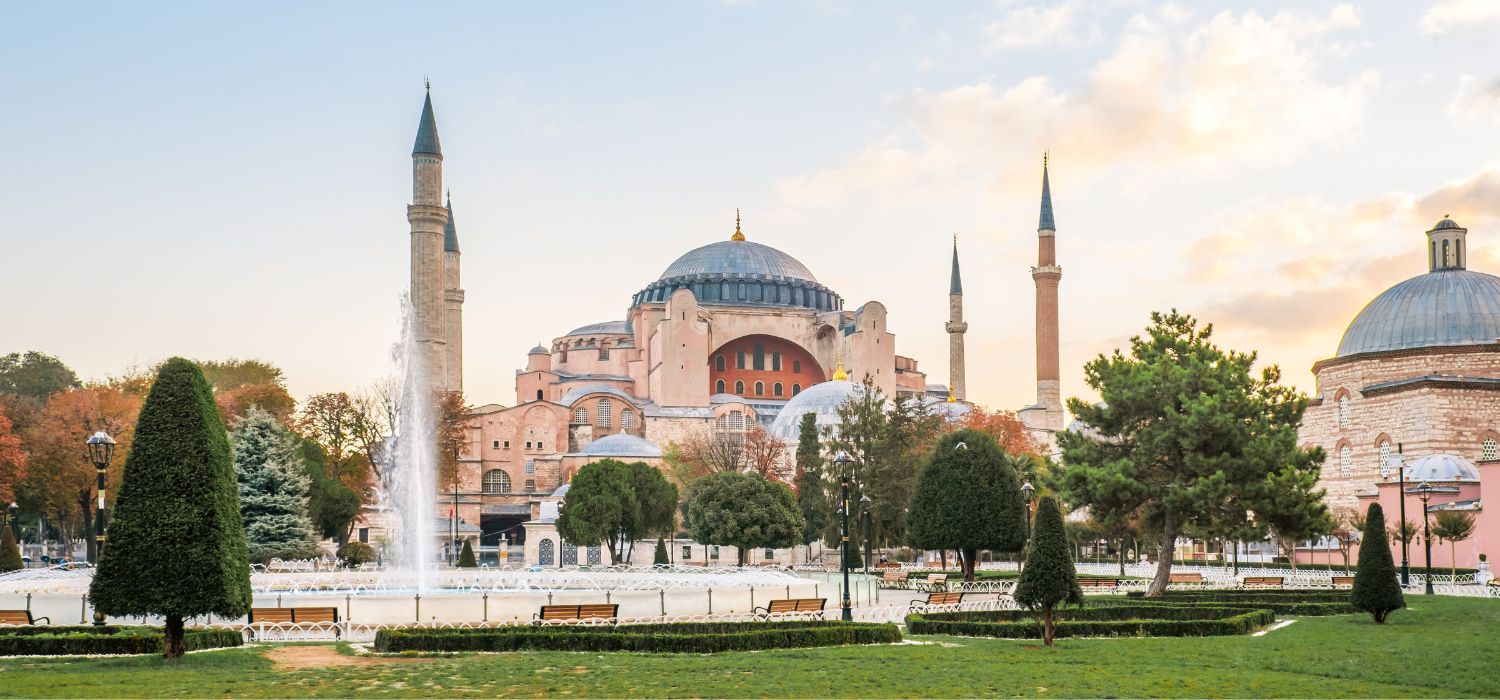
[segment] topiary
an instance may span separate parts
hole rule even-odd
[[[456,566],[463,568],[477,568],[478,564],[473,549],[469,540],[465,540]]]
[[[185,652],[183,623],[187,617],[212,613],[229,619],[247,614],[251,605],[250,568],[230,445],[211,391],[199,369],[190,361],[174,357],[161,365],[140,413],[107,536],[89,592],[97,611],[114,616],[159,615],[165,617],[165,657],[178,658]]]
[[[1055,608],[1062,603],[1079,605],[1083,602],[1082,591],[1077,581],[1060,510],[1055,498],[1048,496],[1040,500],[1024,567],[1013,595],[1018,604],[1039,614],[1043,627],[1044,645],[1051,646],[1055,635]]]
[[[1366,522],[1360,545],[1358,564],[1349,600],[1356,609],[1370,613],[1376,623],[1383,624],[1389,612],[1405,607],[1404,597],[1398,581],[1387,535],[1384,515],[1380,503],[1373,503],[1369,506]]]
[[[8,526],[0,526],[4,530],[3,538],[0,542],[0,573],[18,570],[25,567],[12,529]]]
[[[1019,551],[1024,544],[1025,505],[1021,494],[1015,459],[1007,455],[989,434],[972,429],[962,429],[942,437],[918,475],[908,517],[909,539],[919,548],[931,550],[955,549],[961,551],[964,580],[973,580],[979,550]]]
[[[662,538],[659,537],[656,544],[653,560],[653,565],[660,566],[668,566],[671,564],[666,546]]]
[[[356,566],[368,563],[376,560],[377,556],[373,547],[368,544],[360,542],[348,542],[337,550],[336,557],[347,566]]]

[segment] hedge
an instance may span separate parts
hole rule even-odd
[[[1334,564],[1319,563],[1313,564],[1299,563],[1296,568],[1297,572],[1329,573],[1333,575],[1353,575],[1358,569],[1353,560],[1347,569],[1338,559],[1336,554]],[[1233,568],[1232,560],[1221,561],[1217,559],[1201,560],[1179,560],[1174,560],[1174,567],[1181,566],[1181,571],[1193,572],[1196,567]],[[1284,562],[1253,562],[1241,561],[1239,568],[1243,576],[1253,569],[1274,569],[1290,573],[1292,569],[1291,564]],[[1077,559],[1076,563],[1084,563],[1118,565],[1118,558],[1086,558]],[[1476,573],[1478,569],[1461,567],[1456,570],[1459,575]],[[1434,569],[1434,575],[1446,575],[1451,571],[1447,568]],[[1414,563],[1411,570],[1414,575],[1420,572]],[[1157,563],[1153,560],[1149,564],[1154,567]],[[1126,565],[1135,563],[1127,560]],[[1414,539],[1413,549],[1417,546]]]
[[[1150,605],[1140,606],[1119,605],[1078,608],[1060,610],[1054,633],[1059,637],[1120,637],[1221,636],[1245,634],[1272,623],[1276,616],[1271,610],[1248,607],[1221,607]],[[1041,638],[1042,626],[1032,619],[1030,611],[987,611],[977,612],[914,614],[905,618],[908,631],[914,634],[939,634],[1031,639]]]
[[[83,626],[25,626],[21,627],[0,628],[0,656],[35,655],[158,654],[163,653],[164,633],[161,627]],[[187,630],[184,639],[185,651],[237,646],[243,643],[242,634],[234,629]]]
[[[1348,592],[1309,599],[1278,595],[1264,596],[1257,595],[1225,596],[1214,596],[1200,595],[1179,597],[1171,594],[1156,598],[1144,599],[1137,597],[1117,601],[1129,605],[1219,606],[1224,605],[1247,606],[1268,609],[1280,616],[1323,616],[1356,613],[1349,600]],[[1116,601],[1099,600],[1100,605],[1109,605]]]
[[[899,643],[902,638],[898,627],[892,624],[870,624],[833,621],[786,621],[780,622],[704,623],[678,623],[650,625],[589,626],[506,626],[456,629],[415,627],[387,628],[377,631],[374,650],[384,653],[411,651],[439,652],[544,650],[561,651],[621,651],[683,653],[703,653],[861,644]]]

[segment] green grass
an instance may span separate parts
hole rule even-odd
[[[833,648],[696,655],[540,652],[428,657],[384,663],[280,673],[256,648],[194,653],[173,666],[156,658],[0,660],[0,696],[132,697],[147,696],[327,697],[334,696],[707,697],[996,696],[1092,697],[1175,696],[1210,697],[1500,697],[1500,677],[1490,663],[1500,652],[1500,600],[1408,597],[1412,610],[1397,611],[1383,627],[1357,615],[1305,618],[1265,636],[1174,639],[1065,639],[1049,650],[1035,642],[934,636],[914,638],[941,644]]]

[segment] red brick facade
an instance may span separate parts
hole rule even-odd
[[[821,369],[810,353],[796,344],[783,339],[762,335],[753,335],[731,341],[710,354],[710,394],[727,393],[749,398],[789,399],[801,390],[825,380]]]

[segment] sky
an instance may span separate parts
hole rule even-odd
[[[463,253],[466,394],[470,404],[514,403],[513,375],[529,348],[587,323],[623,318],[630,298],[687,250],[729,237],[738,207],[747,237],[796,256],[853,308],[872,299],[887,305],[899,354],[915,357],[933,382],[946,381],[948,263],[956,234],[964,269],[969,398],[993,408],[1016,409],[1034,401],[1033,282],[1042,152],[1049,150],[1059,256],[1063,396],[1089,396],[1082,365],[1144,329],[1151,311],[1176,308],[1213,323],[1219,343],[1282,366],[1285,381],[1313,393],[1312,362],[1331,356],[1347,323],[1378,291],[1426,270],[1423,232],[1447,214],[1469,229],[1474,269],[1500,273],[1500,0],[1246,3],[1097,0],[922,3],[742,0],[638,3],[0,3],[0,130],[10,136],[0,170],[0,206],[9,216],[0,252],[0,353],[36,349],[59,356],[86,378],[101,379],[172,356],[261,358],[284,368],[293,395],[364,388],[387,374],[409,262],[410,149],[429,76]]]

